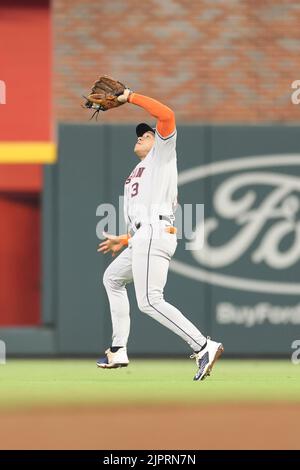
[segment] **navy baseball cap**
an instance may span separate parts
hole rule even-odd
[[[136,131],[137,137],[139,137],[143,136],[144,133],[149,131],[155,134],[155,128],[153,128],[146,123],[141,123],[136,126]]]

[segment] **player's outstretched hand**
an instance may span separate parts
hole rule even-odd
[[[129,89],[127,88],[125,89],[123,94],[117,97],[117,100],[121,103],[126,103],[128,100],[129,95],[133,92]]]
[[[121,235],[119,236],[111,235],[103,231],[103,235],[107,238],[102,242],[98,245],[98,247],[97,252],[101,252],[105,254],[111,252],[113,257],[123,248],[126,243],[127,237],[127,235]]]

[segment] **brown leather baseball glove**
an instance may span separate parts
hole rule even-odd
[[[113,78],[104,75],[99,78],[94,84],[92,88],[91,92],[86,99],[87,100],[83,106],[85,108],[96,110],[95,111],[91,119],[92,119],[96,113],[98,115],[99,111],[105,111],[120,106],[126,102],[126,100],[123,102],[117,99],[122,95],[127,87],[119,81],[113,79]]]

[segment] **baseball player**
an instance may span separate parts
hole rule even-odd
[[[209,375],[215,362],[223,352],[222,344],[205,337],[177,308],[164,300],[163,291],[166,283],[169,264],[177,246],[176,230],[173,225],[177,196],[176,128],[174,112],[169,108],[154,99],[126,90],[118,98],[120,103],[126,102],[144,108],[149,114],[157,119],[157,124],[155,129],[145,123],[141,123],[136,127],[137,141],[133,150],[140,161],[125,181],[124,198],[124,210],[126,222],[129,228],[128,234],[116,236],[105,233],[106,239],[100,243],[97,251],[105,253],[111,252],[113,256],[126,247],[105,271],[103,281],[109,300],[113,330],[111,347],[105,351],[106,357],[97,361],[97,366],[101,368],[127,367],[129,362],[126,350],[130,327],[129,302],[125,285],[133,281],[139,309],[181,337],[193,350],[191,357],[196,359],[197,371],[194,380],[202,380]]]

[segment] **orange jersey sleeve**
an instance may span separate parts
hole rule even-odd
[[[143,108],[147,111],[154,117],[158,120],[157,123],[157,129],[159,133],[162,137],[166,137],[173,133],[175,129],[175,116],[173,111],[168,107],[158,101],[146,96],[135,93],[132,93],[129,97],[128,102],[134,104]]]

